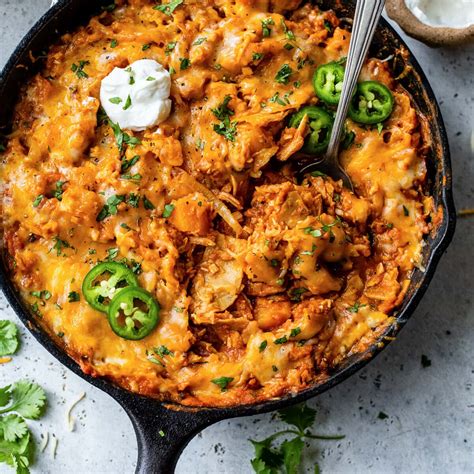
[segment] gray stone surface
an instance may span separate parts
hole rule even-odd
[[[474,256],[474,217],[460,220],[454,242],[444,257],[428,292],[413,318],[395,342],[364,370],[326,394],[309,402],[319,410],[318,428],[321,433],[345,433],[346,439],[340,442],[315,442],[307,452],[304,472],[313,472],[314,461],[319,460],[323,473],[398,473],[466,473],[474,471],[473,444],[474,420],[473,371],[474,308],[473,304]],[[88,473],[132,473],[135,465],[136,443],[131,424],[119,406],[111,399],[65,369],[32,339],[21,325],[22,348],[11,363],[0,367],[0,383],[4,384],[22,377],[33,378],[46,388],[51,406],[42,422],[32,423],[36,437],[48,432],[59,440],[55,460],[51,455],[51,442],[31,471],[35,473],[67,474]],[[431,49],[413,40],[408,41],[426,72],[440,102],[451,141],[457,204],[459,208],[474,207],[474,163],[471,145],[473,122],[473,106],[474,48],[465,46],[451,49]],[[281,427],[271,414],[258,417],[225,421],[207,429],[193,440],[183,454],[178,467],[178,473],[250,473],[251,448],[248,438],[263,438]],[[4,64],[16,44],[31,25],[48,8],[49,0],[0,0],[0,66]],[[83,391],[88,395],[74,411],[76,426],[73,432],[66,430],[65,409]],[[0,316],[19,322],[2,297],[0,301]],[[433,362],[429,368],[423,368],[420,360],[423,353]],[[377,419],[380,410],[389,416],[384,420]],[[0,464],[0,473],[6,471]]]

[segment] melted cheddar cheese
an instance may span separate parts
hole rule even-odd
[[[393,322],[392,312],[403,300],[413,268],[419,263],[423,237],[428,231],[429,200],[420,190],[426,174],[417,115],[408,95],[392,78],[387,64],[372,58],[364,67],[363,78],[381,81],[393,91],[396,109],[381,131],[349,122],[347,127],[355,132],[355,141],[342,155],[342,162],[356,185],[357,197],[327,176],[309,177],[298,185],[291,172],[292,157],[303,145],[305,130],[286,128],[286,118],[304,105],[319,103],[311,84],[315,67],[347,55],[350,36],[331,11],[325,12],[297,0],[186,0],[172,12],[155,9],[155,0],[118,0],[113,12],[103,12],[50,48],[44,69],[25,86],[13,118],[13,128],[1,158],[3,238],[13,279],[32,313],[86,373],[107,378],[132,391],[160,399],[198,406],[222,406],[256,402],[297,392],[325,378],[333,367],[374,344]],[[138,134],[127,130],[122,157],[112,128],[99,109],[100,82],[116,67],[124,67],[143,58],[154,59],[172,72],[172,114],[163,124]],[[105,316],[88,306],[80,290],[85,275],[99,262],[109,259],[126,262],[137,272],[140,285],[153,294],[162,306],[158,327],[142,341],[123,340],[112,331]],[[220,122],[215,112],[227,99],[231,112],[228,136],[218,133]],[[292,70],[287,81],[274,80],[284,64]],[[170,351],[156,363],[155,348],[163,346]],[[212,381],[223,377],[230,379],[226,390]],[[121,197],[115,208],[106,208],[115,195]],[[163,217],[165,206],[173,205],[171,216]],[[109,216],[96,219],[105,207]]]

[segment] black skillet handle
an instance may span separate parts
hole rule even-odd
[[[118,399],[130,418],[134,427],[138,443],[138,460],[136,474],[172,474],[175,470],[179,457],[186,446],[196,434],[212,424],[225,418],[218,410],[177,411],[165,408],[160,402],[130,394]]]

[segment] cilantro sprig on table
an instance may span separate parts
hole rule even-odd
[[[279,411],[279,416],[281,420],[291,426],[291,428],[276,433],[262,441],[250,440],[254,447],[255,451],[255,458],[251,460],[251,464],[256,474],[278,474],[282,473],[291,474],[297,474],[300,465],[302,460],[303,448],[307,439],[328,440],[341,440],[346,436],[326,436],[313,434],[309,429],[315,423],[316,411],[304,404],[298,405]],[[276,447],[275,442],[279,437],[284,437],[284,441]],[[319,472],[319,468],[316,464],[315,472]]]
[[[44,390],[38,385],[29,381],[23,380],[7,386],[0,388],[0,463],[4,463],[16,469],[16,474],[29,474],[29,465],[33,462],[34,448],[33,439],[26,422],[25,419],[36,420],[41,416],[44,410],[46,402],[46,396]]]
[[[13,322],[6,320],[0,320],[0,357],[14,354],[18,348],[19,344],[18,335],[18,331],[16,326]]]

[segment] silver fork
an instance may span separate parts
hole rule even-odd
[[[340,144],[349,107],[359,76],[383,9],[385,0],[358,0],[356,7],[348,56],[346,62],[346,66],[340,102],[338,106],[328,149],[323,158],[306,165],[300,170],[299,174],[305,174],[317,170],[324,172],[336,180],[342,180],[345,187],[355,191],[352,182],[345,170],[341,167],[338,156]]]

